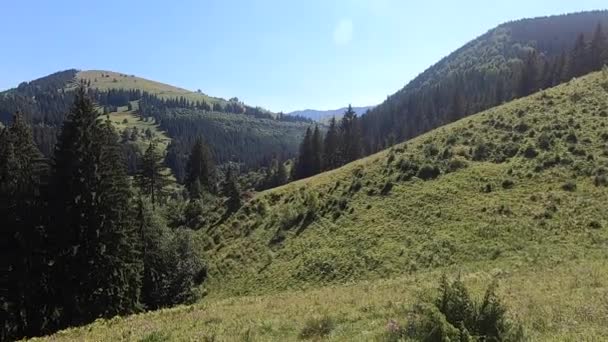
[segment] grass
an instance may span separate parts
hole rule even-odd
[[[248,296],[205,300],[197,304],[126,317],[98,321],[85,327],[65,330],[47,339],[51,341],[125,341],[145,339],[152,341],[150,334],[161,335],[171,341],[246,341],[295,341],[307,336],[312,331],[313,338],[323,336],[328,341],[384,341],[388,324],[392,319],[402,326],[407,325],[409,308],[421,298],[428,297],[435,291],[442,270],[434,270],[388,280],[364,281],[349,285],[331,286],[306,291],[292,290],[273,295]],[[518,267],[508,270],[498,263],[495,267],[478,267],[474,265],[450,269],[451,274],[460,274],[476,298],[480,298],[488,283],[496,277],[500,280],[499,292],[509,310],[510,318],[522,322],[527,335],[531,340],[564,341],[600,341],[608,338],[605,327],[608,322],[608,265],[602,261],[571,260],[549,267]]]
[[[153,133],[152,139],[158,142],[159,147],[164,153],[171,140],[166,133],[162,131],[158,125],[154,122],[153,118],[142,119],[140,116],[136,115],[134,111],[129,111],[126,106],[124,107],[119,107],[117,111],[107,114],[119,133],[120,132],[127,128],[131,129],[136,128],[142,133],[148,129]],[[149,142],[147,139],[140,139],[136,142],[142,154],[148,146]],[[137,101],[133,101],[132,105],[135,111],[137,108]]]
[[[509,308],[510,318],[522,324],[531,340],[588,341],[608,339],[608,212],[604,209],[608,199],[605,177],[608,169],[608,131],[605,112],[608,108],[608,76],[597,73],[464,119],[333,171],[258,194],[222,226],[205,227],[197,232],[209,264],[208,296],[196,305],[99,322],[83,328],[71,329],[52,336],[51,340],[128,340],[141,338],[153,331],[164,331],[170,340],[296,340],[313,327],[313,338],[344,341],[386,340],[387,323],[407,324],[409,307],[434,291],[440,274],[461,275],[476,296],[481,296],[489,281],[497,276],[500,282],[499,293]]]
[[[225,100],[209,96],[203,93],[195,92],[154,81],[134,76],[111,71],[95,70],[79,71],[75,77],[79,80],[91,81],[91,87],[102,90],[115,89],[139,89],[156,95],[162,98],[172,99],[176,98],[183,97],[191,101],[204,101],[210,104],[218,102],[224,104]]]

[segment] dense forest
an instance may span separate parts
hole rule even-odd
[[[425,71],[403,88],[361,118],[364,154],[371,154],[399,141],[407,140],[431,129],[459,119],[466,116],[529,94],[539,89],[545,89],[593,70],[599,70],[606,59],[606,29],[608,25],[608,10],[551,17],[522,20],[503,24],[464,46]]]
[[[163,157],[153,140],[145,152],[134,179],[128,176],[119,136],[110,121],[99,112],[85,87],[81,84],[73,93],[73,103],[63,123],[51,159],[45,158],[35,145],[30,126],[21,114],[15,114],[11,123],[0,132],[0,224],[3,228],[0,249],[1,268],[7,272],[0,281],[0,317],[0,341],[51,332],[63,327],[84,324],[100,317],[109,317],[193,301],[201,295],[196,288],[206,278],[206,268],[198,246],[194,244],[190,227],[198,229],[203,211],[203,197],[207,207],[216,202],[213,211],[228,217],[241,206],[241,195],[238,185],[228,169],[223,180],[219,179],[211,153],[201,138],[197,139],[188,157],[186,184],[189,200],[174,201],[167,197],[168,176],[163,170]]]
[[[608,11],[602,11],[538,19],[524,20],[502,25],[463,47],[424,72],[404,88],[390,97],[383,103],[359,118],[349,107],[343,120],[336,129],[335,119],[323,140],[309,131],[301,143],[300,153],[294,178],[305,178],[326,170],[341,166],[363,155],[369,155],[401,141],[409,139],[432,129],[511,100],[529,95],[542,89],[546,89],[591,72],[600,70],[608,61]],[[348,125],[349,117],[353,124]]]
[[[169,150],[168,163],[175,172],[179,180],[183,179],[185,157],[197,137],[202,135],[209,144],[219,164],[234,161],[240,163],[247,168],[255,168],[268,165],[273,157],[288,158],[297,155],[297,144],[311,120],[306,118],[279,114],[275,115],[261,108],[248,106],[234,98],[227,101],[210,104],[203,101],[191,101],[182,96],[177,98],[163,98],[139,89],[117,89],[97,90],[89,79],[87,85],[87,92],[104,114],[115,112],[120,107],[126,107],[131,110],[137,105],[137,113],[144,118],[153,117],[160,126],[174,141]],[[35,142],[41,152],[47,157],[52,155],[59,128],[73,101],[77,70],[65,70],[31,82],[23,82],[16,88],[0,93],[0,122],[7,124],[14,113],[19,111],[25,114],[24,119],[31,124]],[[134,159],[133,151],[127,145],[125,149],[129,154],[129,159]]]

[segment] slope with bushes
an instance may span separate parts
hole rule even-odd
[[[550,264],[570,259],[605,257],[606,228],[608,221],[603,205],[608,195],[605,187],[608,183],[608,72],[607,70],[464,119],[339,169],[262,193],[250,202],[225,225],[200,232],[207,240],[207,253],[214,261],[211,270],[211,292],[228,294],[255,293],[348,282],[354,280],[382,278],[450,265],[487,264],[527,265],[536,262]]]

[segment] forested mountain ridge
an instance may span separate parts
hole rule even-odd
[[[321,110],[309,109],[293,111],[288,113],[288,115],[305,117],[313,120],[322,122],[327,121],[333,117],[337,119],[341,118],[344,113],[347,109],[347,106],[342,108],[333,110]],[[360,116],[364,114],[369,110],[373,109],[375,106],[366,106],[362,107],[352,107],[355,113]]]
[[[34,137],[38,147],[45,156],[52,155],[59,128],[73,100],[73,90],[81,81],[87,86],[89,94],[105,113],[112,117],[121,116],[128,122],[146,120],[146,125],[155,124],[158,132],[152,135],[145,131],[135,133],[129,143],[166,132],[172,140],[168,145],[167,163],[181,182],[185,165],[185,158],[195,139],[201,135],[211,147],[214,158],[220,163],[233,162],[241,165],[246,169],[267,166],[273,158],[287,159],[296,156],[299,141],[312,121],[301,117],[274,114],[262,108],[249,106],[234,98],[226,100],[152,81],[126,74],[102,70],[82,71],[70,69],[29,82],[23,82],[17,87],[0,93],[0,122],[7,124],[16,112],[21,112],[32,125]],[[125,146],[129,165],[136,165],[138,157],[144,151]],[[131,124],[127,127],[130,135],[135,127]]]
[[[583,75],[592,70],[598,70],[603,63],[596,61],[592,67],[585,59],[590,57],[581,50],[594,48],[589,45],[602,44],[601,49],[607,50],[605,39],[608,27],[608,11],[594,11],[571,14],[520,20],[503,24],[465,45],[429,68],[362,118],[363,143],[366,154],[378,151],[396,141],[402,141],[463,117],[528,94],[540,89],[545,89],[561,83],[569,77]],[[590,55],[598,51],[589,51]],[[580,64],[587,64],[582,69]]]

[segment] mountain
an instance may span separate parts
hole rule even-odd
[[[287,114],[293,116],[299,116],[311,119],[315,121],[321,122],[326,121],[334,117],[338,119],[342,116],[347,109],[347,106],[342,108],[333,110],[319,110],[309,109],[294,111]],[[364,114],[369,110],[373,109],[375,106],[367,106],[363,107],[353,107],[353,110],[360,116]]]
[[[484,284],[497,279],[511,318],[522,324],[530,340],[603,340],[607,335],[604,311],[592,304],[608,286],[608,267],[605,263],[608,219],[604,204],[608,201],[608,133],[605,122],[608,116],[608,69],[468,117],[341,168],[258,194],[224,224],[197,232],[209,265],[208,297],[200,304],[109,321],[100,321],[83,328],[72,329],[53,336],[52,340],[117,339],[126,334],[132,339],[199,339],[203,336],[219,339],[293,340],[313,323],[327,326],[329,338],[340,340],[373,340],[385,337],[387,321],[407,325],[409,315],[406,306],[417,302],[431,290],[442,272],[463,278],[478,297]],[[563,317],[578,322],[562,329]]]
[[[378,106],[362,119],[364,142],[367,154],[381,150],[394,141],[403,141],[466,116],[529,94],[537,90],[552,87],[566,80],[601,68],[602,62],[597,60],[597,52],[608,49],[605,38],[608,27],[608,11],[604,10],[513,21],[500,25],[463,46],[423,72],[417,77]],[[603,29],[603,34],[597,35],[597,28]]]
[[[207,95],[199,91],[195,92],[119,72],[97,70],[81,71],[72,69],[55,73],[30,82],[23,82],[16,87],[0,93],[0,122],[8,123],[16,111],[21,111],[32,125],[36,142],[40,150],[47,156],[52,155],[58,131],[73,100],[73,89],[82,81],[88,86],[89,93],[123,133],[125,129],[137,131],[133,139],[138,141],[138,149],[127,146],[128,163],[132,172],[137,163],[142,146],[147,146],[146,139],[159,137],[167,151],[167,163],[181,182],[187,155],[196,138],[201,135],[208,141],[217,163],[237,162],[245,168],[255,168],[267,164],[274,157],[289,158],[296,155],[299,142],[311,121],[307,119],[284,116],[279,117],[263,108],[246,105],[235,98],[227,100]]]

